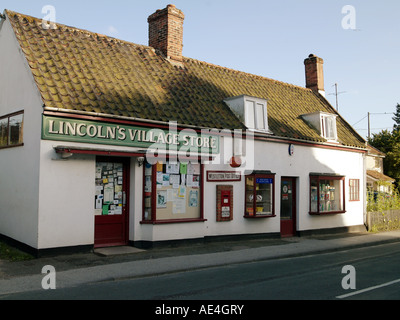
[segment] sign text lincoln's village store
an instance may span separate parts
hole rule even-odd
[[[219,152],[219,138],[208,133],[213,130],[202,130],[201,134],[197,134],[193,129],[185,129],[178,132],[172,125],[168,131],[157,128],[148,128],[122,124],[98,122],[66,118],[43,116],[43,122],[42,139],[49,140],[65,141],[86,143],[148,148],[179,151],[200,152],[210,154],[215,154]]]

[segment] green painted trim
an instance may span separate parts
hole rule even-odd
[[[112,123],[90,121],[77,119],[43,116],[42,127],[42,140],[64,141],[86,143],[145,148],[149,147],[166,150],[198,152],[197,153],[219,154],[220,140],[218,136],[210,134],[198,134],[192,129],[186,129],[179,131],[170,131],[157,128],[151,128]]]

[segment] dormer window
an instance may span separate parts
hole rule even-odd
[[[260,130],[266,130],[267,128],[265,124],[266,120],[266,103],[261,103],[254,100],[248,99],[246,99],[245,112],[245,123],[248,128]]]
[[[323,112],[316,112],[308,114],[302,116],[305,121],[315,128],[322,137],[329,141],[337,141],[337,134],[336,119],[337,115],[332,114]]]
[[[224,101],[245,125],[249,129],[258,131],[269,132],[268,128],[267,105],[267,100],[255,97],[245,95],[241,95],[241,96],[229,98],[224,100]]]
[[[336,118],[336,116],[332,115],[321,115],[321,124],[322,132],[321,134],[325,139],[330,140],[337,140]]]

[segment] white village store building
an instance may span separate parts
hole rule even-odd
[[[53,29],[43,28],[41,20],[6,10],[0,24],[0,62],[0,236],[14,240],[39,254],[62,248],[88,249],[104,246],[126,245],[145,246],[164,241],[223,236],[289,236],[327,231],[359,230],[364,227],[365,185],[365,142],[329,104],[324,98],[322,60],[312,55],[305,60],[307,88],[300,87],[182,57],[182,42],[169,44],[156,37],[164,32],[171,38],[182,40],[184,13],[170,5],[149,17],[149,46],[130,43],[59,24]],[[179,27],[174,29],[178,36],[166,31],[173,24]]]

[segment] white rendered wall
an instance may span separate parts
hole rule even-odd
[[[64,160],[56,153],[54,148],[61,145],[79,148],[93,148],[92,144],[41,140],[40,185],[39,224],[39,249],[43,249],[84,245],[94,245],[95,218],[94,213],[96,155],[76,155]],[[153,231],[140,224],[142,217],[143,187],[143,167],[138,167],[137,157],[131,157],[130,164],[129,225],[129,241],[142,240],[153,241]],[[138,152],[137,148],[131,148],[97,144],[94,148],[108,150]]]
[[[63,160],[55,153],[53,141],[48,141],[42,140],[41,145],[40,180],[39,211],[39,236],[38,241],[39,249],[43,249],[84,245],[93,245],[94,241],[94,210],[95,188],[95,165],[96,163],[94,155],[75,155],[69,159]]]
[[[363,225],[364,179],[362,153],[303,146],[295,146],[294,156],[288,156],[288,144],[256,141],[254,170],[269,170],[275,174],[275,217],[258,219],[244,219],[244,206],[245,178],[238,182],[206,182],[206,174],[208,170],[228,171],[233,170],[227,163],[205,164],[203,180],[204,186],[203,190],[204,194],[203,201],[205,222],[176,223],[168,224],[141,224],[143,199],[143,167],[139,167],[135,157],[131,158],[129,209],[129,241],[158,241],[201,238],[207,236],[280,233],[280,183],[283,176],[297,177],[297,231]],[[95,170],[95,156],[75,155],[67,160],[54,160],[57,156],[53,149],[59,143],[52,141],[42,141],[40,186],[39,245],[41,249],[47,248],[93,244],[94,238],[94,214],[93,209]],[[322,216],[309,216],[309,176],[310,172],[339,174],[345,176],[346,198],[346,213]],[[216,222],[216,186],[220,184],[234,185],[233,207],[234,205],[233,220],[228,222]],[[348,202],[348,179],[360,179],[360,201]],[[68,143],[69,146],[90,147],[90,145]],[[120,149],[114,147],[102,146],[108,149]]]
[[[289,144],[255,141],[255,153],[254,170],[269,170],[275,174],[275,210],[276,218],[244,219],[244,203],[245,183],[243,178],[241,182],[220,182],[206,183],[204,208],[205,218],[209,220],[205,223],[206,235],[211,236],[235,234],[274,233],[280,233],[280,186],[282,177],[297,177],[297,231],[355,226],[363,225],[363,216],[365,195],[364,161],[363,153],[296,145],[292,157],[288,152]],[[345,197],[346,213],[341,214],[314,216],[309,215],[310,182],[309,177],[310,172],[317,173],[337,174],[345,176]],[[234,185],[234,220],[227,222],[216,222],[215,214],[216,194],[216,188],[218,184]],[[360,201],[349,202],[349,179],[360,179]],[[205,167],[205,171],[210,170],[234,170],[227,165],[210,165]]]
[[[205,222],[198,222],[154,225],[141,224],[141,196],[136,195],[135,216],[135,241],[156,241],[199,238],[206,236],[216,236],[246,234],[280,233],[280,186],[282,177],[295,177],[297,189],[297,230],[301,231],[356,226],[360,226],[364,223],[363,216],[365,195],[364,158],[363,153],[323,148],[296,145],[294,153],[291,157],[288,152],[289,144],[255,141],[255,147],[254,170],[269,170],[275,174],[275,211],[276,217],[253,219],[243,218],[244,212],[245,176],[240,182],[206,182],[206,174],[208,170],[215,171],[230,171],[234,170],[227,164],[228,157],[217,164],[205,164],[203,180],[204,186],[204,198],[203,202]],[[310,172],[317,173],[337,174],[345,176],[345,199],[346,213],[329,215],[313,216],[309,215],[310,182],[309,178]],[[216,185],[234,185],[233,205],[234,209],[232,222],[216,222]],[[360,201],[349,202],[349,179],[360,179]],[[136,176],[135,185],[142,185],[143,175],[140,170]]]
[[[0,150],[0,234],[7,236],[37,249],[38,237],[38,205],[39,183],[39,157],[41,125],[42,102],[38,91],[26,60],[22,53],[8,20],[2,20],[0,27],[0,59],[1,63],[0,72],[0,116],[24,110],[24,119],[23,138],[24,146]]]

